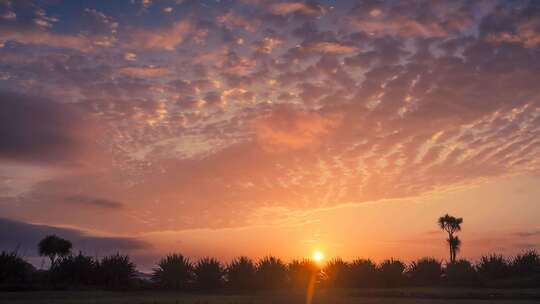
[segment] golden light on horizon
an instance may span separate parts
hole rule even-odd
[[[321,263],[324,259],[324,253],[318,250],[317,250],[315,251],[314,251],[312,256],[313,260],[317,263]]]

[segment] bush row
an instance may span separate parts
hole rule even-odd
[[[172,290],[191,290],[214,291],[225,289],[239,291],[287,288],[305,289],[310,283],[325,288],[361,288],[418,286],[503,287],[540,287],[540,258],[536,251],[529,251],[508,260],[499,255],[484,256],[474,265],[465,259],[444,265],[441,261],[431,258],[422,258],[407,265],[401,261],[392,259],[377,264],[367,259],[359,259],[349,262],[338,259],[331,260],[321,267],[310,260],[295,260],[287,264],[278,258],[270,256],[254,261],[247,257],[238,257],[225,266],[215,258],[203,258],[194,263],[181,254],[171,254],[162,259],[157,265],[150,279],[142,279],[135,266],[128,256],[118,254],[104,257],[99,260],[82,254],[65,256],[56,261],[48,271],[39,271],[14,253],[4,251],[0,255],[0,285],[3,289],[12,288],[86,288],[124,289],[133,288],[158,288]]]

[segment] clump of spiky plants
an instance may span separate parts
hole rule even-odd
[[[393,287],[400,286],[404,281],[404,272],[406,268],[405,264],[399,260],[393,259],[387,259],[380,264],[378,268],[378,274],[380,279],[382,283],[385,287]]]
[[[286,285],[287,275],[287,268],[285,264],[281,259],[271,256],[267,256],[258,261],[257,265],[256,274],[256,280],[259,287],[263,289],[272,289],[281,288]]]
[[[307,289],[310,284],[314,284],[318,278],[320,271],[319,267],[311,260],[307,259],[301,260],[294,260],[288,264],[288,273],[289,281],[292,287],[297,288],[303,290]]]
[[[97,266],[97,278],[98,282],[108,288],[114,289],[123,288],[130,286],[134,279],[136,274],[135,264],[130,260],[129,256],[118,254],[103,257]]]
[[[377,285],[377,267],[375,263],[368,259],[355,259],[350,265],[350,275],[351,285],[355,287],[364,288],[369,287],[373,287]]]
[[[229,287],[235,290],[240,290],[244,291],[249,290],[255,287],[256,267],[254,263],[250,258],[246,257],[239,257],[234,259],[233,259],[226,269],[226,277],[227,283]]]
[[[323,270],[325,282],[326,285],[330,287],[337,287],[341,288],[346,287],[350,284],[350,265],[346,262],[339,258],[335,258],[328,261],[325,266]]]
[[[195,281],[197,287],[201,289],[208,290],[214,290],[219,288],[223,286],[224,269],[220,262],[216,258],[205,257],[198,261],[194,267]]]

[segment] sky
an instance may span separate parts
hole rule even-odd
[[[193,259],[209,255],[226,261],[241,254],[257,258],[271,253],[286,259],[309,257],[314,250],[322,250],[327,257],[383,259],[393,257],[409,261],[426,255],[447,260],[446,236],[437,226],[437,218],[447,213],[464,218],[461,256],[471,259],[493,252],[509,255],[540,247],[540,1],[376,1],[300,1],[232,0],[120,1],[0,0],[0,250],[16,250],[37,265],[43,262],[36,252],[36,244],[44,235],[53,233],[73,241],[75,249],[97,257],[119,251],[130,255],[141,270],[149,270],[165,253],[180,252]]]

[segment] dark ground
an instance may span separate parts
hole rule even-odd
[[[283,304],[306,303],[305,296],[299,293],[285,292],[272,292],[241,295],[218,294],[214,295],[204,294],[188,294],[169,292],[117,292],[95,291],[55,291],[51,292],[6,292],[0,293],[0,303],[25,304],[30,303],[65,304],[71,303],[78,304],[164,304],[168,303],[175,304],[255,304],[278,303]],[[471,304],[496,303],[500,304],[519,303],[525,304],[532,303],[540,303],[540,290],[530,289],[513,289],[503,290],[481,289],[388,289],[384,290],[374,289],[366,290],[320,291],[314,295],[313,304],[321,303],[338,304],[350,304],[354,303],[363,304],[408,304],[416,303],[425,304],[448,304],[452,303]]]

